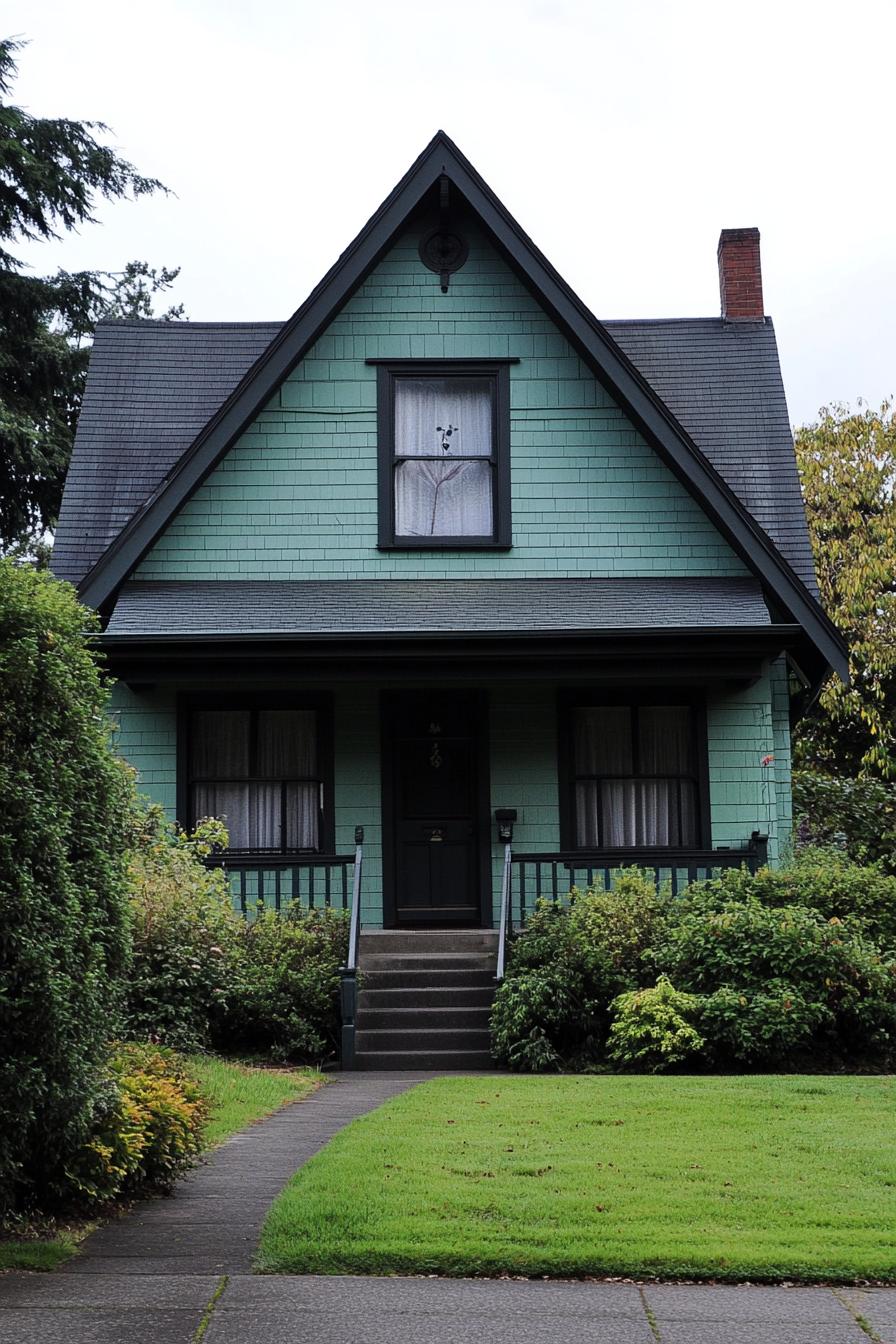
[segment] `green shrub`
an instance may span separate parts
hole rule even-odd
[[[888,873],[896,873],[896,783],[870,778],[835,778],[807,771],[795,771],[793,777],[793,796],[795,829],[799,847],[838,848],[857,864],[880,862]]]
[[[227,834],[222,822],[204,820],[189,835],[166,821],[159,807],[150,805],[142,815],[128,870],[133,948],[126,1003],[126,1028],[128,1036],[156,1041],[186,1051],[206,1048],[226,1017],[235,948],[242,931],[243,918],[234,912],[226,875],[218,868],[207,868],[203,860],[215,849],[227,847]]]
[[[341,1032],[340,995],[340,969],[345,963],[348,947],[348,915],[341,910],[306,910],[296,905],[279,913],[261,909],[255,919],[242,924],[229,971],[232,981],[224,1027],[224,1045],[239,1045],[269,1053],[274,1059],[320,1063],[337,1055]]]
[[[496,1061],[516,1069],[532,1071],[591,1064],[601,1059],[610,1023],[610,1005],[619,994],[654,980],[654,964],[649,948],[663,936],[672,908],[667,892],[657,892],[653,879],[635,869],[619,870],[610,891],[597,888],[571,892],[568,904],[540,902],[523,932],[513,941],[507,974],[497,992],[492,1015],[492,1052]]]
[[[878,866],[859,866],[840,851],[808,848],[799,852],[788,865],[779,869],[763,868],[753,876],[745,869],[725,871],[712,880],[691,885],[682,906],[686,911],[696,899],[705,910],[708,902],[720,908],[729,900],[748,901],[755,899],[767,906],[803,906],[817,911],[827,919],[860,920],[866,933],[883,951],[896,952],[896,878],[885,874]]]
[[[608,1040],[607,1053],[609,1060],[623,1068],[660,1072],[698,1057],[705,1050],[706,1042],[694,1025],[700,1015],[701,1002],[698,997],[676,990],[667,977],[660,975],[655,987],[630,991],[618,997],[612,1005],[613,1019]]]
[[[131,777],[115,756],[109,741],[106,690],[88,642],[96,618],[77,603],[73,589],[50,575],[0,560],[0,913],[0,1213],[46,1202],[68,1190],[66,1168],[88,1134],[97,1073],[110,1033],[117,1032],[121,984],[128,951],[124,858],[128,837]]]
[[[116,1046],[102,1075],[90,1137],[72,1161],[69,1174],[82,1206],[104,1203],[152,1188],[166,1190],[192,1165],[203,1146],[203,1134],[209,1110],[196,1081],[186,1071],[176,1055],[153,1046],[126,1044]]]
[[[514,1070],[528,1072],[556,1071],[562,1068],[566,1059],[587,1050],[589,1035],[589,1007],[582,999],[582,980],[559,969],[533,969],[521,974],[507,977],[499,987],[491,1015],[492,1055],[496,1061]]]
[[[701,1029],[721,1061],[737,1064],[763,1061],[780,1065],[808,1052],[817,1058],[863,1058],[891,1051],[896,1031],[896,971],[854,921],[827,920],[815,910],[802,906],[769,906],[752,896],[744,900],[724,899],[717,884],[704,884],[692,890],[658,955],[664,970],[680,989],[706,997],[700,1020]]]

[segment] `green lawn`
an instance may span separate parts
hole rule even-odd
[[[297,1174],[272,1207],[263,1234],[256,1266],[264,1272],[586,1276],[607,1275],[766,1280],[896,1280],[896,1081],[891,1077],[748,1076],[744,1077],[541,1077],[435,1079],[350,1124]]]
[[[212,1056],[195,1055],[186,1057],[189,1069],[198,1079],[212,1107],[206,1134],[207,1147],[212,1148],[255,1121],[272,1113],[289,1102],[302,1099],[324,1081],[324,1076],[316,1070],[260,1067]]]
[[[323,1075],[313,1069],[294,1069],[259,1067],[211,1056],[196,1055],[185,1057],[190,1070],[198,1079],[211,1104],[211,1112],[205,1135],[206,1147],[211,1149],[251,1123],[270,1114],[289,1102],[303,1098],[324,1081]],[[51,1236],[37,1235],[30,1237],[0,1240],[0,1269],[51,1270],[76,1254],[79,1244],[96,1225],[91,1223],[74,1223]]]

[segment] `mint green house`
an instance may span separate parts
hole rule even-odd
[[[790,835],[790,724],[832,669],[844,673],[844,648],[818,602],[772,323],[764,316],[756,230],[724,230],[720,242],[721,318],[600,323],[572,292],[450,140],[440,132],[293,317],[283,324],[108,322],[98,330],[53,564],[102,615],[121,752],[137,769],[141,787],[186,825],[206,814],[226,817],[235,900],[338,902],[351,895],[356,832],[363,831],[362,928],[480,930],[498,926],[507,869],[507,917],[515,922],[536,897],[636,861],[675,878],[727,864],[780,859]]]

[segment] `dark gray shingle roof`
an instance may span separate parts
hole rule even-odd
[[[79,582],[139,508],[165,478],[213,414],[282,327],[280,323],[175,323],[127,321],[102,323],[97,330],[86,392],[54,547],[53,568],[60,577]],[[604,325],[814,593],[814,576],[772,323],[733,324],[715,318],[674,321],[611,321]]]
[[[708,318],[642,321],[610,321],[603,324],[662,399],[813,593],[818,593],[773,325],[768,317],[762,322],[731,322]]]
[[[560,580],[402,580],[130,582],[123,586],[105,634],[112,636],[295,634],[303,636],[616,630],[769,626],[771,621],[758,582],[752,579],[687,578],[645,579]]]
[[[97,328],[71,466],[69,471],[53,551],[53,570],[59,577],[78,583],[181,457],[203,427],[278,332],[282,323],[214,324],[186,322],[120,321],[101,323]]]

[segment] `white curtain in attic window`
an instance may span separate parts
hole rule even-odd
[[[395,382],[395,458],[428,458],[437,460],[397,461],[395,469],[395,536],[487,537],[493,534],[492,493],[492,380],[483,378],[398,378]]]

